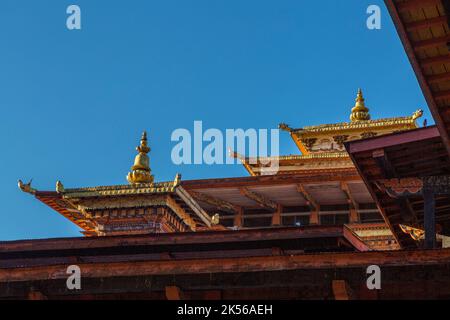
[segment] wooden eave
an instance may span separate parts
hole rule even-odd
[[[392,18],[426,100],[436,124],[447,151],[450,156],[450,57],[449,52],[450,32],[449,23],[450,1],[442,0],[419,1],[415,0],[384,0]]]
[[[48,191],[35,191],[36,198],[58,212],[84,230],[84,234],[88,236],[95,234],[93,221],[83,216],[82,212],[78,211],[78,205],[89,199],[105,199],[112,198],[136,196],[160,196],[159,203],[171,209],[189,229],[193,229],[205,227],[208,228],[212,227],[211,218],[185,190],[181,186],[168,183],[132,185],[106,186],[72,189],[67,189],[60,193]],[[118,205],[117,209],[121,209]]]
[[[379,189],[376,185],[376,181],[382,179],[395,178],[418,177],[440,175],[448,175],[450,171],[450,159],[447,154],[439,132],[436,126],[432,126],[415,130],[377,137],[364,140],[349,142],[345,144],[348,152],[384,218],[402,248],[414,247],[418,244],[408,235],[403,233],[399,225],[405,223],[409,220],[423,223],[423,198],[418,196],[407,199],[394,199]],[[450,196],[441,196],[436,199],[436,216],[437,222],[443,224],[445,234],[450,232]],[[383,161],[378,160],[379,154],[383,154]]]

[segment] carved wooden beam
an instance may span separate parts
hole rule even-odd
[[[254,201],[261,207],[266,209],[273,210],[277,210],[278,204],[262,195],[255,192],[251,191],[247,188],[244,187],[239,189],[241,194]]]
[[[305,187],[301,184],[297,184],[297,190],[305,200],[308,206],[314,211],[318,211],[320,210],[320,206],[310,194],[306,191]]]
[[[238,210],[237,206],[229,202],[209,195],[202,193],[193,191],[189,191],[189,192],[192,196],[194,198],[198,201],[201,201],[215,207],[220,210],[232,213],[236,213]]]

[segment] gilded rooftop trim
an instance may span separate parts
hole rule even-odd
[[[299,134],[308,133],[329,131],[348,130],[368,128],[375,128],[408,125],[412,127],[417,127],[415,120],[418,119],[413,116],[405,117],[386,118],[374,120],[359,121],[353,122],[348,122],[332,124],[327,124],[312,126],[306,126],[302,128],[296,129],[292,129],[291,132]]]
[[[343,151],[344,152],[339,152],[317,153],[312,153],[305,155],[293,155],[283,156],[261,157],[245,157],[235,152],[231,154],[232,156],[246,162],[246,163],[250,163],[250,162],[254,163],[262,161],[272,161],[295,160],[309,160],[332,159],[345,159],[350,158],[347,152]]]

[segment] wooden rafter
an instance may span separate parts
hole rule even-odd
[[[201,201],[206,203],[217,208],[219,210],[234,213],[239,209],[236,208],[238,207],[233,204],[227,201],[208,195],[204,193],[193,191],[189,191],[189,192],[192,196],[194,198],[198,201]]]
[[[252,191],[247,188],[244,187],[239,189],[241,194],[250,199],[256,202],[260,207],[271,210],[275,210],[278,208],[278,204],[274,201],[273,201],[258,193]]]
[[[450,90],[443,90],[445,91],[440,91],[436,92],[433,94],[435,98],[435,99],[440,100],[445,99],[449,99],[450,97]]]
[[[447,17],[445,16],[440,16],[438,17],[433,18],[417,21],[416,21],[405,24],[405,28],[409,31],[414,31],[422,29],[431,28],[429,27],[439,26],[447,23]]]
[[[427,76],[427,78],[426,78],[429,83],[433,83],[450,80],[450,73],[448,72],[444,72],[446,73],[443,73]]]
[[[195,222],[189,214],[170,196],[167,196],[166,201],[167,205],[179,218],[183,220],[183,222],[193,231],[197,230],[196,229],[196,224]]]
[[[360,220],[358,211],[359,209],[359,205],[355,199],[354,198],[347,183],[345,182],[341,182],[341,188],[345,195],[350,208],[350,214],[349,219],[351,223],[358,222]]]
[[[201,207],[192,197],[185,189],[180,186],[178,186],[175,192],[197,215],[205,224],[207,227],[211,227],[212,223],[212,219]]]
[[[412,10],[424,7],[425,6],[436,6],[441,4],[441,0],[406,0],[408,1],[400,2],[397,4],[398,8],[398,10]]]
[[[320,206],[310,194],[308,193],[303,184],[297,184],[297,190],[304,199],[311,210],[310,219],[309,224],[314,225],[320,224],[319,211],[320,213]]]
[[[418,41],[414,43],[413,44],[415,50],[427,49],[428,48],[433,48],[437,46],[443,45],[444,47],[450,40],[450,35],[446,35],[446,36],[435,38],[424,40]]]
[[[303,184],[297,184],[297,190],[305,200],[307,204],[311,209],[315,211],[319,211],[320,210],[320,206],[310,194],[310,193],[307,192]]]
[[[437,64],[441,64],[448,63],[450,62],[450,55],[446,54],[447,55],[440,55],[435,57],[429,58],[427,58],[420,60],[420,65],[423,67],[429,66]]]

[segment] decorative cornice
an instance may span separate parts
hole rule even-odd
[[[386,118],[382,119],[351,122],[338,123],[334,124],[326,124],[314,126],[308,126],[301,128],[297,129],[293,129],[293,133],[299,136],[301,136],[312,133],[321,133],[337,131],[345,131],[365,129],[376,128],[380,129],[385,128],[406,126],[408,128],[417,128],[415,121],[420,115],[420,109],[411,116],[407,117]]]

